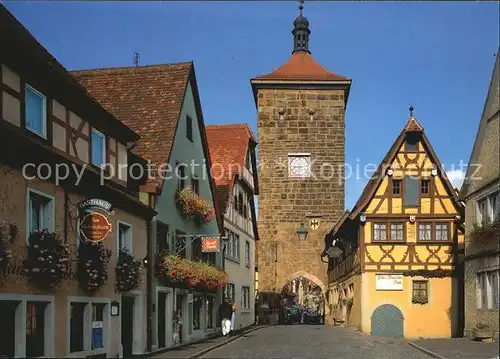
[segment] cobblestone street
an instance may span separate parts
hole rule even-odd
[[[207,353],[201,358],[323,358],[356,359],[366,358],[375,359],[425,359],[430,357],[408,345],[408,341],[367,336],[349,329],[324,326],[314,326],[296,325],[294,326],[277,326],[260,329],[250,333],[228,344]]]

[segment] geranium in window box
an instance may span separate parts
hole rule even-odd
[[[413,296],[412,299],[412,303],[415,304],[427,304],[428,302],[428,298],[425,296]]]
[[[139,285],[141,281],[140,271],[141,265],[141,261],[135,259],[127,248],[125,248],[120,250],[117,262],[117,265],[115,269],[116,281],[115,285],[118,292],[127,292],[136,289]]]
[[[177,194],[177,203],[182,213],[185,218],[195,218],[201,222],[206,224],[211,222],[215,215],[215,210],[213,207],[212,202],[200,196],[194,192],[190,186],[188,186],[181,190]]]
[[[68,247],[59,240],[54,233],[49,232],[46,228],[42,230],[36,230],[30,235],[28,244],[27,257],[24,261],[24,270],[29,282],[38,288],[46,290],[57,287],[67,275],[69,271],[69,265],[71,260]]]
[[[474,223],[469,235],[471,240],[477,242],[484,242],[493,241],[498,238],[500,238],[500,214],[496,216],[495,221],[491,221],[487,219],[483,220],[480,224]]]
[[[112,252],[105,249],[102,243],[98,242],[96,243],[81,239],[78,250],[78,264],[77,275],[80,287],[84,291],[89,294],[93,294],[106,284],[108,277],[107,267]]]

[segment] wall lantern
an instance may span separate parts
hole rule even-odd
[[[112,302],[111,303],[111,316],[119,316],[120,312],[120,305],[118,301],[114,301]]]
[[[145,268],[147,268],[148,264],[148,257],[146,257],[148,256],[144,257],[143,261],[142,261]]]
[[[388,176],[392,176],[394,172],[395,171],[391,168],[390,167],[387,171]]]
[[[301,225],[297,230],[297,234],[299,238],[299,240],[303,241],[306,240],[308,233],[308,231],[306,227],[305,228],[305,223],[301,223]]]

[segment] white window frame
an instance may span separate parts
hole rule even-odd
[[[497,268],[477,272],[476,279],[476,305],[477,309],[490,310],[499,310],[499,304],[498,302],[500,294],[500,276],[499,269]],[[496,277],[496,298],[494,298],[493,287],[494,289],[491,279],[492,273],[494,277],[493,279],[494,281]],[[483,295],[485,298],[485,305],[483,305]],[[484,288],[481,286],[484,280]]]
[[[27,187],[26,198],[26,244],[29,245],[30,228],[31,218],[31,195],[33,194],[36,196],[42,197],[47,200],[49,205],[47,218],[45,218],[43,218],[43,222],[47,225],[46,228],[52,233],[55,229],[55,201],[54,196],[29,187]],[[45,217],[45,209],[44,211],[44,217]]]
[[[45,353],[44,357],[50,358],[55,356],[55,296],[37,295],[31,295],[11,293],[2,293],[0,300],[13,301],[20,302],[16,307],[15,320],[15,349],[14,347],[15,357],[26,357],[26,337],[27,315],[27,302],[43,302],[47,303],[45,308],[44,329],[44,349]]]
[[[91,128],[91,138],[93,134],[94,133],[101,137],[103,145],[102,146],[103,151],[102,156],[102,165],[98,165],[94,163],[94,160],[92,156],[93,152],[93,147],[91,150],[91,155],[90,162],[95,166],[100,167],[104,167],[106,164],[106,135],[100,131],[95,128]],[[94,144],[92,140],[91,142],[92,148]]]
[[[250,286],[241,286],[241,301],[240,306],[241,304],[241,309],[250,309]]]
[[[36,130],[32,128],[29,127],[26,120],[25,127],[25,128],[29,130],[31,132],[45,139],[47,139],[47,99],[45,95],[44,95],[33,87],[27,84],[25,84],[25,93],[23,94],[25,97],[25,113],[26,111],[27,102],[26,99],[27,99],[26,92],[27,90],[31,91],[37,95],[42,99],[42,133],[40,133]]]
[[[247,239],[245,242],[245,264],[248,268],[250,266],[251,262],[251,248],[250,243]]]
[[[111,320],[110,299],[104,298],[81,297],[69,296],[67,298],[67,316],[66,314],[67,322],[67,345],[66,352],[68,357],[80,358],[92,355],[106,354],[110,351],[111,333]],[[71,303],[84,303],[86,304],[84,312],[84,336],[83,340],[84,350],[79,352],[70,352],[70,346],[71,340],[70,336],[71,330],[70,324],[71,312]],[[104,304],[103,315],[103,348],[92,350],[92,304]]]
[[[117,257],[118,257],[120,249],[120,225],[122,225],[128,227],[128,235],[126,247],[127,248],[129,249],[130,254],[132,254],[133,247],[132,246],[133,242],[133,238],[132,225],[126,222],[119,220],[117,220],[117,241],[116,252]]]
[[[496,190],[485,195],[477,199],[476,204],[476,212],[477,222],[480,223],[487,218],[488,220],[493,221],[495,217],[496,212],[492,202],[495,197],[497,203],[496,206],[500,208],[500,191]],[[481,203],[484,203],[485,207],[485,212],[486,218],[485,219],[481,211]]]

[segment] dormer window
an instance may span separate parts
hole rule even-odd
[[[47,138],[46,128],[47,123],[46,118],[46,97],[27,84],[25,87],[25,120],[27,129],[45,139]]]
[[[92,157],[92,164],[98,167],[102,167],[105,164],[106,160],[105,139],[105,135],[101,132],[93,128],[91,135]]]

